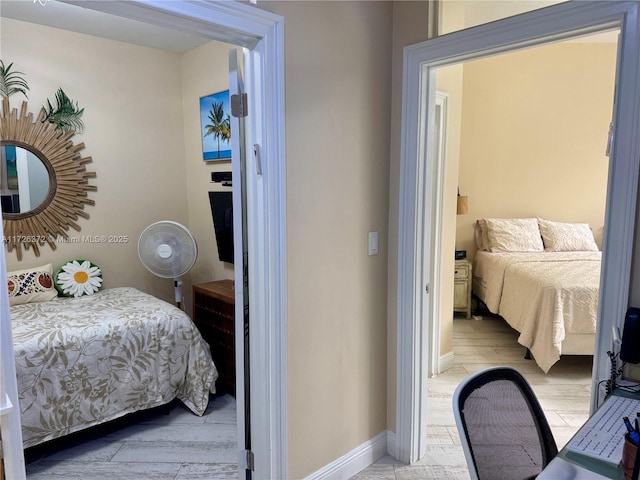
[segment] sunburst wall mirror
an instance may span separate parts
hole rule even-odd
[[[36,118],[28,110],[27,102],[23,100],[20,111],[10,108],[8,95],[2,97],[2,110],[0,114],[0,190],[2,194],[2,215],[5,243],[9,252],[16,250],[18,260],[22,260],[23,250],[32,249],[37,257],[41,247],[48,244],[55,251],[57,243],[69,238],[68,232],[70,228],[80,231],[80,225],[76,222],[80,216],[88,220],[89,216],[84,210],[84,205],[94,205],[94,201],[88,197],[88,192],[96,191],[98,187],[89,184],[89,179],[97,177],[95,172],[87,172],[85,165],[92,161],[91,157],[82,157],[80,152],[84,149],[84,143],[74,144],[72,138],[76,132],[72,129],[65,130],[47,120],[44,106]]]

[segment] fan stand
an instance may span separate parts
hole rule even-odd
[[[174,279],[175,301],[178,308],[182,309],[182,300],[183,298],[182,293],[182,289],[183,283],[180,277]],[[157,249],[157,253],[161,258],[165,259],[170,257],[173,253],[172,249],[169,245],[165,244],[160,244]]]
[[[175,301],[177,305],[178,308],[182,309],[182,287],[183,283],[181,279],[182,278],[178,278],[174,279]]]

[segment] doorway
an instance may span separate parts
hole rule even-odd
[[[622,42],[618,65],[617,89],[613,116],[616,127],[609,177],[605,229],[607,235],[604,245],[599,314],[592,390],[597,393],[597,383],[607,376],[606,348],[611,344],[611,324],[621,324],[628,303],[635,209],[639,147],[632,134],[632,127],[637,124],[640,112],[631,99],[637,95],[635,68],[638,62],[637,5],[631,3],[583,4],[569,2],[431,40],[405,49],[403,133],[399,224],[398,341],[397,452],[401,460],[412,462],[422,457],[427,448],[422,425],[427,406],[426,397],[426,381],[421,373],[427,370],[432,347],[426,332],[432,332],[439,304],[438,299],[441,280],[442,222],[438,220],[443,200],[435,180],[440,175],[432,154],[424,145],[429,145],[434,108],[435,68],[468,60],[621,27],[621,39],[629,38],[628,43]],[[592,395],[592,408],[599,395]]]
[[[492,278],[484,263],[492,256],[477,240],[476,222],[485,218],[537,218],[570,224],[578,228],[588,224],[596,238],[601,237],[604,218],[609,161],[606,155],[607,134],[612,113],[617,54],[617,32],[613,31],[479,59],[436,69],[438,91],[444,90],[453,94],[449,138],[451,155],[445,164],[445,204],[452,205],[458,187],[469,200],[467,209],[454,215],[451,208],[445,208],[444,235],[440,338],[432,342],[434,352],[439,347],[448,355],[434,358],[429,373],[443,374],[452,361],[459,365],[472,352],[475,364],[485,355],[489,364],[494,363],[493,357],[507,353],[502,344],[498,352],[481,328],[482,322],[452,320],[451,309],[447,302],[453,288],[446,288],[452,281],[466,292],[473,284],[473,320],[505,313],[507,325],[518,325],[520,309],[496,307],[497,297],[483,292],[494,285],[479,278]],[[583,292],[590,292],[589,319],[595,327],[599,274],[599,253],[546,252],[543,259],[553,256],[563,262],[588,256],[589,282]],[[526,350],[517,343],[507,346],[512,352],[513,361],[533,374],[542,373],[535,361],[522,362]],[[465,347],[456,348],[456,328],[472,328],[484,337],[472,348],[465,337]],[[466,259],[456,261],[456,265],[468,265],[473,278],[454,279],[453,245],[457,251],[466,252]],[[581,248],[596,248],[594,240]],[[563,342],[563,354],[573,346]],[[519,254],[533,261],[535,254]],[[588,343],[579,354],[590,352]],[[557,366],[570,360],[565,355]],[[481,302],[482,297],[489,303],[490,309]],[[463,295],[463,305],[469,300]]]
[[[254,333],[250,347],[252,360],[251,375],[254,380],[252,391],[251,414],[253,426],[252,444],[256,461],[252,467],[256,478],[278,478],[286,475],[286,337],[285,328],[286,284],[284,196],[284,63],[283,18],[247,4],[202,1],[153,3],[144,1],[122,2],[95,2],[69,1],[74,5],[201,36],[205,38],[230,43],[248,49],[245,60],[247,80],[250,88],[248,100],[250,115],[247,119],[247,143],[251,152],[257,147],[261,149],[264,172],[253,170],[247,176],[247,200],[249,234],[250,280],[249,289],[252,295],[252,311],[251,328]],[[2,322],[8,322],[9,318],[1,318]]]
[[[265,158],[274,163],[266,171],[273,173],[252,172],[247,174],[247,222],[249,235],[250,279],[249,289],[251,293],[253,317],[250,321],[253,341],[250,346],[252,389],[251,415],[252,419],[252,446],[256,461],[252,466],[240,464],[240,468],[251,467],[256,478],[277,478],[286,475],[286,362],[286,337],[284,330],[285,281],[286,264],[283,241],[265,242],[258,239],[273,238],[282,239],[285,235],[284,212],[277,210],[284,205],[284,65],[283,18],[248,5],[198,1],[187,4],[180,2],[164,2],[156,7],[143,2],[82,2],[83,6],[134,20],[168,27],[237,45],[248,49],[245,59],[245,77],[249,86],[248,109],[255,113],[246,119],[246,151],[252,151],[259,145]],[[236,289],[236,318],[242,318],[245,312],[237,310],[243,305],[242,290]],[[239,429],[243,426],[244,407],[238,402]],[[236,337],[236,352],[242,352],[241,338]],[[244,432],[238,431],[238,440],[241,451]],[[240,369],[244,362],[237,359],[236,364]],[[273,247],[273,252],[264,251]]]

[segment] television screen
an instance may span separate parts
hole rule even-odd
[[[232,192],[223,192],[218,191],[214,192],[209,192],[209,199],[212,213],[215,235],[218,248],[219,260],[224,262],[233,263],[234,259],[233,217],[233,209]]]

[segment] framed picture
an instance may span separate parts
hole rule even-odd
[[[220,92],[200,98],[201,136],[202,134],[203,156],[203,161],[214,161],[227,159],[231,159],[231,151],[230,140],[231,136],[230,113],[230,103],[229,90]]]

